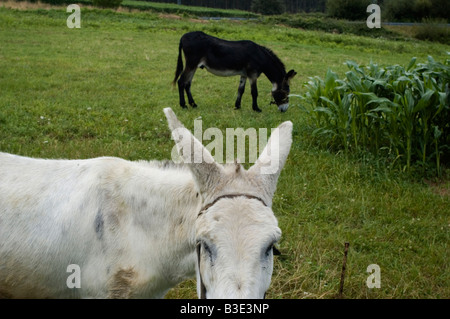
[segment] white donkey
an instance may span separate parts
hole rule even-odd
[[[210,154],[177,119],[171,108],[164,110],[181,156],[189,164],[175,164],[171,162],[132,162],[117,158],[98,158],[86,160],[54,160],[34,159],[0,153],[0,298],[159,298],[164,296],[171,287],[196,274],[198,296],[204,298],[263,298],[269,286],[273,267],[273,245],[279,240],[281,233],[271,208],[278,177],[288,155],[292,140],[292,122],[284,122],[273,133],[257,162],[247,171],[238,164],[221,166],[215,162]],[[266,165],[274,166],[278,169],[270,174],[260,173]],[[202,161],[192,161],[196,151],[203,155]]]

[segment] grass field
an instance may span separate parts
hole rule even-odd
[[[244,95],[241,111],[233,110],[239,78],[218,78],[199,69],[193,81],[192,91],[199,108],[184,110],[178,107],[178,91],[171,86],[175,70],[179,37],[187,31],[201,30],[213,35],[229,39],[249,39],[271,48],[283,61],[288,69],[294,68],[298,73],[291,86],[291,93],[303,93],[303,84],[312,76],[324,76],[329,67],[342,75],[347,69],[343,62],[350,59],[362,64],[373,61],[383,65],[408,63],[414,55],[422,62],[429,55],[441,61],[450,50],[450,46],[418,41],[399,41],[299,30],[280,25],[258,24],[252,21],[203,21],[192,17],[148,12],[119,12],[81,7],[81,29],[67,29],[65,8],[30,8],[23,4],[21,9],[10,9],[14,5],[0,3],[0,151],[35,157],[54,158],[87,158],[99,156],[116,156],[131,160],[146,159],[169,159],[173,144],[162,110],[170,105],[188,129],[193,129],[194,119],[202,117],[204,129],[210,127],[226,128],[275,127],[283,121],[290,120],[294,122],[294,142],[286,165],[280,178],[273,208],[283,232],[280,248],[282,255],[276,261],[269,298],[335,298],[338,292],[345,241],[350,243],[344,292],[344,298],[450,298],[449,245],[450,217],[450,183],[448,179],[436,181],[421,181],[390,170],[379,160],[371,158],[356,159],[320,149],[315,142],[298,101],[291,97],[291,108],[283,115],[273,106],[269,106],[271,85],[264,75],[259,80],[259,103],[264,112],[257,114],[252,111],[249,88]],[[195,281],[189,280],[168,293],[168,298],[196,298]],[[381,288],[370,289],[366,286],[367,268],[371,264],[378,264],[381,270]]]

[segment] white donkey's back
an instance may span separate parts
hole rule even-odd
[[[77,297],[161,297],[173,284],[195,273],[193,252],[185,248],[189,243],[170,242],[174,231],[178,231],[179,236],[187,237],[187,233],[180,228],[173,230],[173,220],[180,225],[179,210],[187,213],[198,206],[198,200],[190,172],[186,168],[170,165],[166,170],[156,163],[130,162],[117,158],[100,158],[85,160],[54,160],[34,159],[0,153],[0,297],[64,298]],[[178,249],[186,251],[178,256],[166,256]],[[177,270],[173,265],[179,258],[183,264]],[[166,270],[167,278],[161,275],[162,268]],[[180,203],[173,202],[173,197],[179,197]]]

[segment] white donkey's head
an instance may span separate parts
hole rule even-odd
[[[292,143],[292,123],[288,121],[281,124],[272,134],[265,148],[254,165],[247,170],[237,163],[223,166],[216,163],[207,149],[179,122],[171,109],[167,107],[164,111],[180,155],[190,168],[202,199],[202,203],[196,222],[197,260],[197,291],[200,298],[263,298],[270,284],[273,268],[274,244],[280,239],[281,231],[272,210],[272,200],[280,172],[284,165]]]

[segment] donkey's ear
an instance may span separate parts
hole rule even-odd
[[[256,162],[248,171],[251,174],[257,175],[262,182],[262,186],[267,195],[270,202],[275,192],[279,175],[285,163],[291,147],[292,141],[292,131],[293,125],[291,121],[286,121],[273,131],[266,146]]]
[[[172,137],[175,142],[177,151],[183,162],[187,164],[191,170],[200,192],[203,193],[214,188],[222,173],[223,167],[217,164],[211,154],[183,125],[177,118],[171,108],[165,108],[164,112],[168,121],[169,127],[172,132]],[[174,152],[172,152],[172,158],[175,156]]]
[[[171,131],[174,131],[176,129],[181,128],[185,128],[183,124],[178,120],[175,114],[171,108],[169,106],[168,108],[164,108],[163,111],[165,115],[168,122],[169,127]]]
[[[285,81],[289,84],[291,79],[295,77],[296,74],[297,76],[297,71],[296,73],[293,69],[289,71],[285,76]]]

